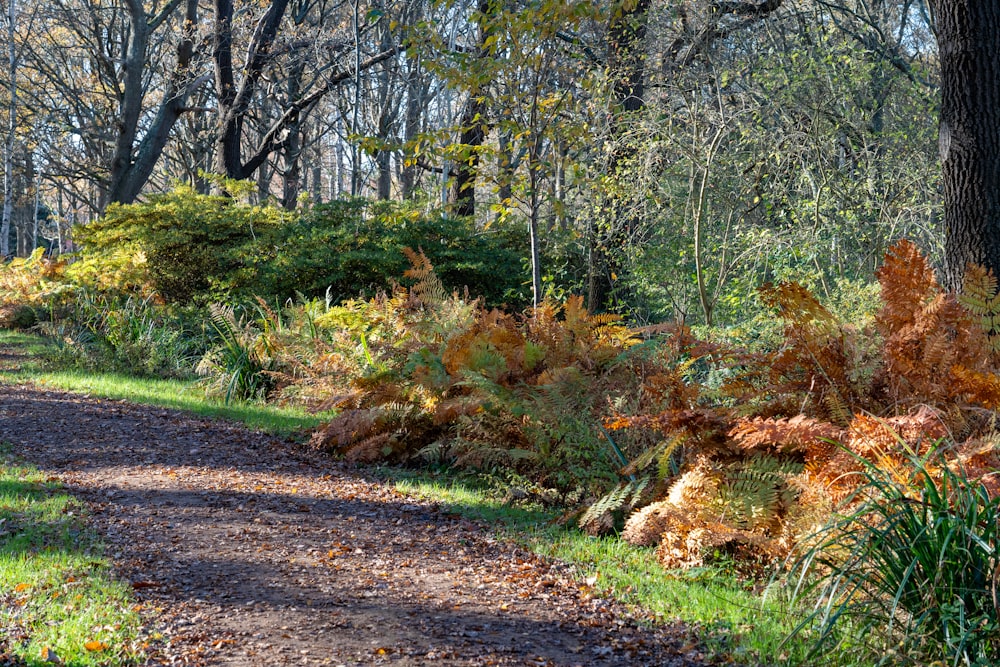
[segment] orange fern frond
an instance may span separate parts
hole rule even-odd
[[[411,264],[410,268],[404,271],[404,277],[418,281],[426,279],[434,270],[431,262],[422,249],[415,251],[410,248],[403,248],[403,253]]]
[[[878,418],[862,414],[856,415],[849,428],[848,447],[857,454],[866,457],[898,454],[902,455],[905,448],[917,454],[927,450],[933,445],[948,435],[948,430],[940,411],[926,405],[920,405],[912,414],[883,418]]]
[[[951,374],[955,381],[955,388],[965,401],[972,404],[981,405],[992,410],[1000,409],[1000,378],[997,374],[973,371],[958,365],[951,367]]]
[[[343,412],[322,428],[314,432],[310,440],[310,445],[316,448],[328,451],[334,451],[348,446],[358,440],[362,440],[369,436],[377,421],[377,413],[368,409],[350,409]]]
[[[743,449],[754,449],[775,445],[779,450],[794,451],[807,451],[817,448],[828,451],[830,447],[829,441],[840,441],[844,435],[844,430],[836,425],[800,414],[788,419],[760,418],[740,419],[729,432],[730,437],[737,441]]]
[[[461,417],[475,414],[483,409],[483,399],[480,397],[472,397],[461,396],[440,401],[435,408],[434,421],[435,425],[440,425],[450,423]]]
[[[345,448],[341,452],[346,460],[355,463],[369,463],[386,458],[392,450],[390,444],[393,435],[388,432],[381,432],[353,443]]]
[[[407,301],[410,309],[417,309],[442,303],[446,299],[447,294],[430,261],[421,249],[416,252],[409,248],[404,248],[403,251],[412,266],[404,272],[404,277],[416,281],[414,285],[409,288]]]
[[[919,312],[932,300],[940,294],[941,290],[929,262],[913,242],[903,239],[892,246],[887,253],[883,266],[875,274],[881,286],[883,307],[876,319],[877,325],[887,339],[901,329],[913,325]]]

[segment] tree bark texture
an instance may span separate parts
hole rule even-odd
[[[109,202],[132,203],[148,181],[168,141],[172,129],[184,111],[188,98],[201,81],[191,77],[189,70],[195,50],[194,40],[198,17],[198,0],[186,0],[181,37],[177,47],[176,64],[154,119],[136,147],[135,143],[139,132],[139,121],[142,113],[144,96],[143,72],[148,65],[147,50],[151,28],[142,4],[136,1],[128,4],[133,40],[125,65],[121,120],[110,171],[107,198]]]
[[[0,261],[10,256],[10,245],[9,241],[13,203],[13,156],[15,145],[17,122],[17,57],[15,37],[16,23],[16,5],[15,0],[8,0],[7,32],[8,42],[8,123],[4,154],[4,197],[0,227]]]
[[[475,193],[479,163],[479,153],[486,137],[487,123],[486,118],[490,109],[484,94],[485,85],[477,84],[470,87],[469,96],[460,121],[462,127],[459,142],[465,148],[467,153],[455,168],[456,174],[452,185],[451,200],[453,204],[453,210],[456,215],[474,217],[476,206]],[[475,20],[479,27],[478,59],[490,58],[489,38],[495,31],[494,23],[497,6],[494,0],[479,0]]]
[[[931,3],[935,13],[941,66],[941,102],[939,141],[944,199],[945,255],[944,282],[949,289],[960,289],[968,264],[980,264],[1000,274],[1000,0],[937,0]]]
[[[256,26],[247,50],[246,61],[243,66],[243,79],[237,83],[233,57],[233,30],[234,6],[232,0],[215,0],[215,30],[213,51],[216,73],[216,86],[219,108],[216,161],[216,171],[234,179],[245,179],[254,173],[271,151],[261,159],[259,154],[244,164],[242,157],[243,126],[249,109],[288,5],[289,0],[272,0]]]

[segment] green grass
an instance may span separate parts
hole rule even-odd
[[[283,436],[300,434],[316,427],[323,421],[323,416],[311,414],[301,409],[270,406],[247,403],[229,403],[207,398],[195,381],[183,380],[140,378],[124,374],[53,368],[44,361],[53,351],[53,345],[42,338],[21,333],[0,330],[0,346],[15,350],[26,357],[26,362],[17,367],[0,368],[0,382],[15,383],[27,383],[111,399],[121,399],[139,403],[183,410],[200,416],[238,421],[252,428]]]
[[[16,464],[7,453],[0,461],[0,652],[15,655],[28,665],[49,665],[42,657],[44,649],[54,651],[64,664],[78,666],[100,665],[105,666],[138,664],[142,654],[141,622],[127,585],[113,578],[108,561],[101,555],[101,543],[85,525],[83,506],[36,470]]]
[[[521,508],[505,504],[500,495],[473,482],[464,482],[447,475],[419,474],[411,471],[383,468],[379,473],[395,482],[397,489],[404,493],[437,501],[447,510],[497,527],[502,536],[516,541],[537,553],[578,566],[582,577],[596,577],[596,585],[603,593],[626,604],[651,612],[663,621],[681,621],[690,626],[718,659],[748,664],[803,664],[809,649],[808,638],[804,635],[790,643],[783,643],[802,617],[789,615],[787,602],[772,595],[768,601],[750,584],[735,577],[722,565],[683,571],[667,571],[657,562],[653,549],[635,547],[615,538],[597,538],[555,524],[556,514],[537,508]],[[828,658],[823,664],[841,664],[839,659],[832,661]]]

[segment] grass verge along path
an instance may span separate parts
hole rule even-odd
[[[7,446],[0,449],[0,664],[49,665],[56,663],[78,666],[112,666],[137,664],[142,656],[141,622],[128,586],[113,577],[109,562],[102,556],[102,543],[86,525],[84,505],[33,468],[18,464]]]
[[[657,562],[652,550],[634,547],[614,538],[592,538],[580,532],[551,524],[553,512],[509,505],[494,491],[450,474],[438,475],[395,469],[380,469],[377,473],[404,494],[432,500],[447,511],[492,526],[496,531],[541,555],[569,563],[603,595],[651,612],[665,621],[679,621],[697,629],[718,661],[751,664],[799,664],[807,649],[802,642],[782,644],[785,637],[799,619],[790,615],[780,599],[764,603],[757,587],[728,573],[723,565],[684,572],[665,572]],[[210,402],[192,382],[140,379],[119,375],[47,370],[36,361],[44,351],[37,338],[0,331],[0,349],[14,350],[24,358],[15,369],[0,370],[0,381],[17,381],[89,394],[96,397],[128,400],[135,403],[181,409],[202,416],[228,418],[277,435],[302,434],[317,424],[321,418],[292,410],[248,404],[231,406]]]
[[[556,524],[557,514],[540,508],[514,506],[472,479],[467,482],[452,475],[439,475],[380,467],[379,474],[395,483],[397,489],[404,494],[437,502],[445,510],[495,527],[502,535],[541,555],[571,564],[601,593],[635,608],[643,609],[665,622],[679,621],[697,629],[707,648],[723,663],[782,665],[803,665],[810,646],[804,637],[790,641],[785,640],[802,617],[789,612],[787,601],[779,594],[765,600],[761,593],[767,581],[751,582],[737,578],[723,563],[690,570],[667,571],[658,563],[653,549],[633,546],[615,537],[598,538]],[[846,658],[830,657],[829,665],[852,664]]]
[[[302,409],[279,407],[247,403],[226,403],[220,400],[207,398],[197,382],[190,380],[144,378],[117,373],[51,368],[43,359],[54,351],[53,344],[37,336],[4,330],[0,330],[0,347],[11,352],[0,366],[0,382],[34,384],[45,387],[93,395],[98,397],[182,410],[204,417],[225,419],[240,422],[251,428],[282,436],[290,436],[311,430],[323,422],[323,417],[311,414]]]

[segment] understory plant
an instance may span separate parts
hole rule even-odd
[[[205,349],[206,337],[200,329],[196,310],[189,313],[178,307],[169,307],[159,302],[155,294],[143,298],[76,287],[73,299],[57,311],[53,311],[51,319],[39,325],[36,329],[56,341],[66,362],[88,368],[130,373],[143,376],[176,378],[191,377],[194,372],[194,365]]]
[[[204,385],[209,394],[221,394],[226,402],[266,399],[275,384],[273,375],[274,359],[269,338],[266,334],[266,324],[278,320],[270,310],[261,303],[249,312],[245,309],[238,315],[236,307],[213,303],[209,308],[210,321],[215,343],[199,362],[195,370],[206,379]],[[265,328],[258,328],[261,322],[265,323]],[[252,316],[255,309],[257,317]]]
[[[993,322],[1000,308],[995,279],[983,271],[971,268],[963,295],[948,294],[938,284],[927,261],[914,245],[902,240],[891,249],[878,273],[882,305],[870,328],[859,329],[841,321],[812,294],[794,283],[763,286],[760,297],[786,324],[780,347],[764,352],[749,352],[729,345],[709,344],[683,332],[668,337],[662,348],[669,356],[666,371],[649,376],[643,386],[641,408],[631,414],[620,414],[607,422],[611,429],[645,430],[659,435],[659,442],[634,460],[624,471],[632,476],[591,507],[581,522],[595,533],[611,528],[613,513],[634,510],[622,536],[636,544],[656,545],[661,561],[669,567],[694,566],[719,555],[760,562],[777,560],[824,522],[836,505],[855,490],[865,461],[900,479],[912,479],[910,452],[923,457],[940,438],[951,437],[950,461],[963,467],[970,479],[995,492],[998,483],[990,473],[1000,464],[991,414],[1000,403],[1000,385]]]
[[[549,302],[518,315],[486,308],[464,296],[445,290],[425,255],[409,251],[412,266],[405,275],[413,284],[366,301],[352,301],[311,316],[310,364],[303,363],[303,345],[278,344],[277,370],[287,373],[287,391],[326,397],[319,406],[341,410],[340,415],[313,436],[314,445],[357,461],[420,459],[488,470],[505,470],[530,478],[543,487],[565,494],[599,492],[615,480],[621,463],[601,429],[600,420],[610,395],[627,396],[637,388],[640,374],[628,359],[630,347],[639,340],[613,315],[590,315],[577,297],[560,304]]]
[[[38,321],[47,319],[50,312],[72,298],[73,289],[64,279],[66,263],[63,259],[52,259],[45,256],[43,248],[38,248],[28,257],[0,263],[0,327],[25,329],[35,325]]]
[[[839,644],[863,650],[875,664],[936,664],[960,666],[995,665],[1000,658],[1000,609],[997,596],[997,575],[1000,570],[1000,500],[980,481],[970,480],[944,448],[934,448],[927,456],[908,455],[910,475],[905,478],[866,459],[858,458],[861,484],[846,504],[848,510],[809,538],[792,565],[790,579],[797,599],[812,606],[796,633],[808,628],[817,633],[812,655],[817,656]]]

